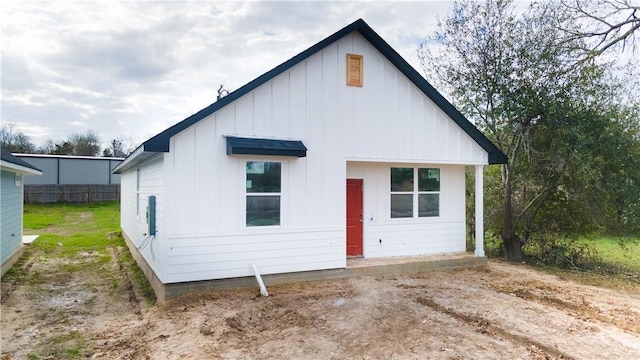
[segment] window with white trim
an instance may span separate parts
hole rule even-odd
[[[263,226],[273,226],[280,225],[281,193],[281,162],[270,162],[248,161],[246,164],[246,227]]]
[[[391,194],[390,209],[390,214],[391,218],[404,218],[435,217],[439,216],[440,174],[440,169],[434,168],[391,168],[390,175],[391,183],[390,190]]]

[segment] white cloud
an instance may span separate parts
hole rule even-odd
[[[0,24],[2,32],[2,94],[1,121],[15,123],[16,129],[27,134],[40,146],[48,139],[60,140],[72,134],[95,130],[105,144],[114,137],[125,136],[142,141],[214,102],[219,84],[236,89],[361,17],[411,64],[418,67],[416,52],[420,41],[434,31],[437,13],[442,16],[453,7],[450,1],[390,2],[305,1],[301,2],[227,2],[197,1],[193,2],[157,1],[127,2],[11,1],[0,4]]]

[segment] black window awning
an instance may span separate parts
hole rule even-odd
[[[227,155],[263,155],[282,156],[305,157],[307,149],[302,141],[253,138],[227,137]]]

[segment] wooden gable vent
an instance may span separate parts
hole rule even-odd
[[[347,54],[346,79],[347,86],[352,86],[363,87],[363,55]]]

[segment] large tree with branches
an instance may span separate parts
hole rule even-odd
[[[584,40],[583,59],[595,58],[612,48],[619,47],[624,50],[630,47],[635,48],[635,37],[640,31],[640,2],[633,3],[628,0],[560,0],[564,11],[561,16],[565,19],[560,25],[560,29],[565,33],[564,41],[573,43],[577,40]]]
[[[500,235],[507,260],[521,261],[523,247],[548,233],[563,234],[582,234],[597,227],[599,220],[615,217],[615,213],[628,211],[640,196],[640,165],[634,156],[640,157],[638,130],[638,112],[630,111],[616,99],[622,85],[610,81],[605,69],[592,61],[585,61],[576,66],[576,50],[585,46],[582,38],[567,42],[560,27],[564,20],[558,7],[534,4],[524,15],[515,11],[513,1],[489,0],[484,3],[472,2],[456,3],[453,13],[440,23],[439,30],[420,47],[419,54],[427,77],[451,96],[453,102],[508,155],[508,162],[497,172],[489,169],[487,173],[488,230]],[[616,186],[629,190],[632,203],[625,202],[619,191],[610,189],[612,179],[616,179]]]

